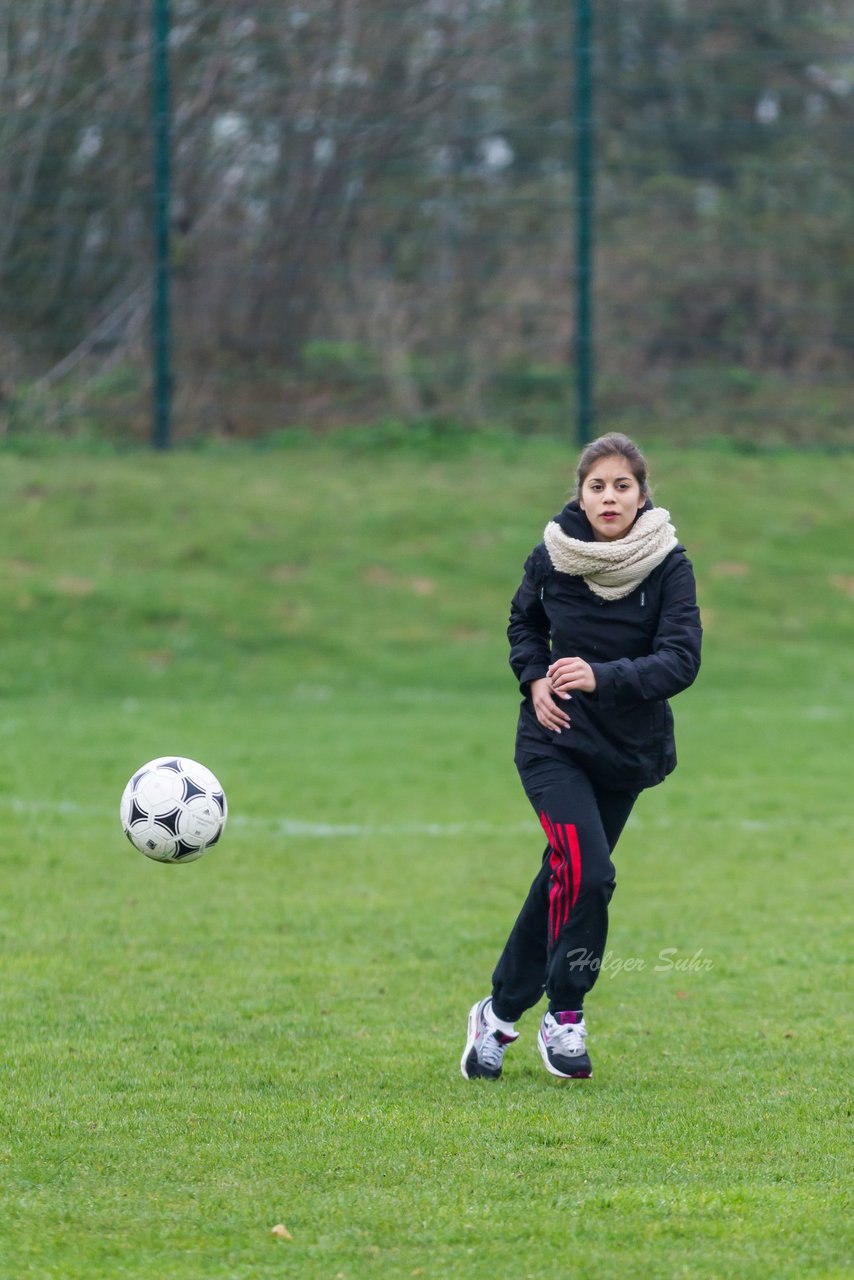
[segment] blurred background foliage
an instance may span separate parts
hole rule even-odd
[[[273,432],[361,427],[389,416],[397,424],[503,424],[520,433],[567,432],[573,420],[574,230],[573,6],[562,0],[220,0],[172,0],[174,341],[178,437],[256,437]],[[774,444],[850,444],[854,348],[854,0],[717,0],[603,0],[595,5],[596,307],[599,424],[663,433],[677,441],[724,437]],[[0,429],[8,447],[43,433],[143,441],[150,430],[152,221],[151,9],[125,0],[1,0],[0,13]]]

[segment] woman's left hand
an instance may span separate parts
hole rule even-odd
[[[578,690],[591,693],[596,690],[596,677],[590,665],[579,657],[566,657],[558,660],[549,667],[547,674],[553,689],[558,695],[573,690]]]

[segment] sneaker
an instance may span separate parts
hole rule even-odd
[[[590,1078],[592,1074],[592,1065],[585,1046],[587,1031],[582,1013],[562,1012],[553,1015],[547,1012],[543,1018],[538,1036],[538,1046],[546,1068],[551,1074],[563,1078]]]
[[[471,1079],[480,1077],[494,1079],[501,1076],[504,1052],[507,1046],[518,1038],[518,1033],[514,1032],[511,1024],[500,1022],[492,1012],[492,998],[488,997],[476,1003],[470,1011],[468,1018],[467,1039],[461,1061],[461,1071],[464,1078]]]

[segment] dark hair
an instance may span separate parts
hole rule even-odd
[[[625,459],[638,483],[642,496],[648,497],[650,492],[649,487],[646,461],[638,446],[627,436],[618,432],[611,432],[593,441],[585,447],[580,456],[577,464],[575,498],[580,498],[582,487],[589,473],[597,462],[608,457],[619,456]]]

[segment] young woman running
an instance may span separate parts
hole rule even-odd
[[[563,1078],[589,1078],[593,1072],[586,1046],[584,999],[595,982],[605,952],[609,903],[616,884],[612,853],[640,791],[661,782],[676,766],[672,713],[666,700],[692,684],[700,665],[701,627],[692,568],[670,522],[669,511],[652,505],[644,457],[629,437],[613,432],[586,446],[578,462],[575,497],[545,528],[544,539],[526,561],[523,580],[513,599],[509,627],[510,661],[523,695],[516,738],[515,763],[548,842],[540,868],[493,973],[491,995],[473,1004],[460,1068],[465,1078],[501,1076],[505,1048],[519,1037],[513,1023],[545,993],[549,1002],[538,1033],[538,1047],[548,1072]]]

